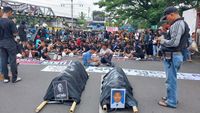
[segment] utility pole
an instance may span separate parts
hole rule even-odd
[[[3,0],[1,0],[1,8],[3,4]]]
[[[71,19],[72,23],[71,28],[72,26],[72,32],[74,29],[74,25],[72,24],[74,24],[73,20],[74,22],[73,13],[73,0],[71,0]]]
[[[71,4],[61,4],[61,7],[65,7],[65,5],[71,5],[71,23],[72,25],[71,26],[73,32],[74,28],[74,14],[73,16],[74,10],[73,12],[74,8],[74,5],[77,5],[82,6],[83,8],[83,4],[74,4],[73,2],[73,0],[71,0]]]
[[[88,20],[90,16],[90,7],[88,7]]]

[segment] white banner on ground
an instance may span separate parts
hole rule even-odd
[[[165,72],[161,71],[144,70],[130,69],[123,69],[126,74],[126,75],[135,76],[151,77],[162,78],[166,78],[166,76]],[[191,80],[200,80],[200,74],[198,73],[178,73],[178,79]],[[105,74],[109,72],[109,71],[113,69],[114,68],[106,67],[89,67],[85,70],[88,72],[95,73],[101,73]],[[51,72],[61,72],[67,67],[65,66],[55,66],[51,65],[46,67],[42,70],[40,71]]]
[[[66,66],[60,66],[50,65],[48,66],[41,70],[41,71],[48,72],[61,72],[65,70],[66,68]]]
[[[44,61],[40,64],[45,65],[68,65],[70,61],[64,61],[66,60],[61,61],[47,60]]]
[[[150,77],[165,78],[166,78],[166,76],[165,72],[161,71],[157,71],[145,70],[127,69],[123,69],[126,74],[126,75],[137,76]],[[194,73],[178,73],[178,79],[193,80],[200,80],[200,74]],[[107,73],[114,68],[104,67],[89,67],[85,70],[88,72],[99,73]]]

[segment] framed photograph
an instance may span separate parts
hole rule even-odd
[[[125,102],[126,98],[125,100],[126,94],[126,89],[111,89],[111,99],[109,100],[111,100],[110,104],[110,108],[125,108]]]
[[[63,80],[64,81],[57,81],[53,82],[54,96],[56,101],[57,100],[68,100],[69,99],[68,96],[68,92],[67,81]]]

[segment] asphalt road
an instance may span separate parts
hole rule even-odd
[[[58,73],[42,72],[41,70],[46,67],[43,65],[19,65],[19,71],[20,75],[24,80],[20,82],[15,84],[10,83],[6,84],[0,82],[0,113],[34,113],[35,108],[42,102],[42,99],[45,94],[48,87],[52,79],[57,76]],[[164,108],[157,105],[158,100],[159,102],[160,97],[165,96],[165,88],[164,79],[154,78],[149,78],[132,76],[128,76],[130,83],[132,84],[135,97],[138,100],[140,113],[200,113],[200,81],[180,80],[178,84],[179,88],[178,87],[179,93],[179,105],[177,109]],[[77,107],[75,113],[99,113],[99,103],[101,79],[102,74],[98,73],[90,73],[90,77],[86,85],[86,88],[82,95],[81,99],[82,99],[81,103]],[[143,62],[139,61],[128,61],[120,60],[115,64],[124,68],[140,69],[153,70],[157,70],[162,71],[162,63],[157,61],[156,62],[148,61]],[[67,113],[70,107],[65,105],[59,105],[61,104],[55,105],[47,105],[40,113]],[[200,62],[195,62],[191,63],[184,63],[181,72],[196,73],[200,73]],[[131,111],[122,111],[118,113],[131,113]]]

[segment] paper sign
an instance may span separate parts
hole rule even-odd
[[[126,89],[111,89],[111,99],[109,100],[111,100],[110,104],[110,108],[125,108],[125,101],[126,93]]]
[[[65,80],[61,81],[57,81],[53,82],[54,96],[56,101],[57,100],[68,100],[68,92],[67,81],[63,81]]]

